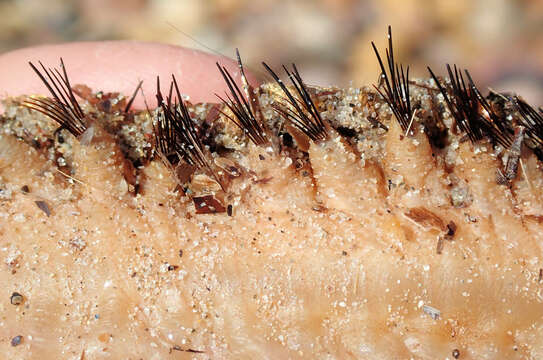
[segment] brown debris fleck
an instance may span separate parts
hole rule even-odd
[[[309,138],[301,131],[287,122],[286,124],[285,122],[285,127],[288,132],[296,142],[297,145],[300,150],[306,152],[309,150],[310,145]]]
[[[450,238],[452,238],[455,234],[457,228],[456,224],[452,221],[450,221],[447,225],[447,231],[446,235]]]
[[[170,349],[170,353],[173,351],[178,351],[192,353],[205,353],[204,351],[192,349],[191,348],[185,349],[184,349],[177,345],[175,345]]]
[[[258,179],[253,180],[253,183],[258,184],[265,184],[272,180],[273,178],[273,176],[268,176],[270,177],[266,177]]]
[[[445,225],[443,220],[439,216],[434,213],[423,207],[416,207],[411,209],[403,214],[421,226],[425,228],[434,228],[440,230],[445,230]]]
[[[81,84],[76,84],[72,86],[72,88],[73,92],[81,98],[91,103],[92,103],[93,97],[94,98],[92,90],[89,86]]]
[[[93,93],[92,89],[85,85],[77,84],[72,87],[73,92],[81,98],[85,100],[90,104],[94,106],[99,110],[105,113],[113,113],[122,111],[126,108],[127,104],[127,98],[119,93],[117,92],[101,92]]]
[[[213,104],[209,109],[208,111],[205,119],[205,123],[211,126],[219,118],[221,109],[220,104]]]
[[[204,196],[194,197],[193,200],[196,210],[196,214],[200,214],[221,213],[226,211],[225,207],[212,195],[206,195]]]
[[[124,178],[128,184],[134,186],[136,185],[138,181],[136,168],[133,166],[132,162],[128,160],[124,160],[123,163],[123,174]]]
[[[443,249],[444,241],[443,237],[439,236],[438,239],[436,250],[436,252],[437,254],[441,254]]]
[[[326,212],[328,209],[324,206],[317,204],[312,207],[313,212],[314,211],[319,212]]]
[[[43,211],[47,216],[48,218],[51,214],[51,212],[49,207],[45,201],[39,200],[37,201],[35,201],[35,202],[39,209]]]
[[[185,162],[181,162],[175,169],[175,173],[177,178],[177,180],[180,184],[184,184],[190,181],[191,176],[193,175],[197,168],[196,166],[189,164]]]

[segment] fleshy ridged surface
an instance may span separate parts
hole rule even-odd
[[[359,359],[453,359],[453,351],[462,359],[543,358],[543,322],[541,164],[532,152],[524,148],[521,158],[522,168],[510,185],[496,183],[496,169],[502,169],[505,150],[496,149],[486,140],[473,144],[450,132],[445,148],[436,148],[416,121],[407,137],[375,92],[366,89],[314,89],[322,115],[331,126],[324,141],[310,141],[306,153],[296,149],[296,134],[293,130],[294,145],[280,145],[278,137],[268,146],[254,146],[221,115],[210,124],[208,107],[191,107],[194,117],[207,126],[218,151],[212,155],[231,161],[239,172],[226,178],[226,191],[215,194],[233,212],[198,214],[188,194],[197,188],[194,176],[188,190],[179,188],[170,171],[158,158],[137,163],[139,193],[135,196],[122,155],[135,146],[121,135],[131,124],[108,130],[97,119],[94,138],[87,145],[66,134],[62,144],[54,141],[37,149],[20,128],[32,129],[33,138],[55,139],[44,117],[12,105],[3,119],[4,134],[0,136],[0,310],[0,351],[6,358],[75,359],[136,358]],[[413,101],[426,117],[439,117],[444,124],[452,122],[436,94],[417,87]],[[282,121],[270,104],[283,101],[274,86],[266,85],[259,90],[262,114],[276,137]],[[25,302],[17,306],[9,303],[13,291],[22,294]],[[22,344],[12,347],[10,339],[21,334]],[[46,202],[50,216],[35,203]],[[67,167],[58,167],[60,151],[65,162]],[[85,112],[99,111],[89,106]]]

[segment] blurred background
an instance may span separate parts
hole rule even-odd
[[[537,105],[543,105],[543,1],[537,0],[370,0],[366,1],[344,0],[303,0],[299,1],[263,0],[118,0],[114,1],[98,0],[0,0],[0,52],[40,44],[84,40],[131,39],[175,44],[233,56],[235,47],[239,48],[247,66],[259,75],[263,59],[275,68],[284,63],[296,62],[306,82],[320,85],[355,86],[374,83],[378,76],[378,65],[370,44],[373,39],[380,50],[385,48],[387,24],[392,25],[396,57],[399,62],[410,65],[412,77],[427,77],[426,64],[439,74],[444,74],[446,61],[468,68],[481,87],[490,86],[496,90],[513,90]]]

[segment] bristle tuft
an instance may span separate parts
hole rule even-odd
[[[255,145],[262,145],[268,142],[265,136],[265,132],[263,127],[257,120],[254,112],[248,101],[243,94],[231,75],[226,68],[217,62],[216,64],[230,91],[230,94],[226,93],[226,99],[216,94],[216,95],[234,115],[234,118],[224,112],[221,112],[244,132]],[[243,82],[246,82],[246,79],[241,58],[238,51],[236,49],[237,58]]]
[[[494,142],[506,147],[511,146],[513,133],[506,125],[505,120],[496,115],[489,103],[482,95],[475,84],[468,71],[464,70],[467,80],[466,82],[461,72],[455,64],[452,69],[449,64],[446,65],[451,87],[451,94],[446,90],[429,66],[428,68],[429,72],[439,89],[459,129],[466,134],[473,143],[477,142],[487,136]]]
[[[464,70],[465,73],[468,79],[470,88],[477,98],[480,105],[485,112],[480,112],[480,117],[482,125],[483,133],[490,137],[492,141],[501,145],[504,147],[508,148],[512,145],[514,136],[514,130],[508,126],[506,118],[500,118],[494,111],[489,103],[476,86],[468,70]]]
[[[385,67],[378,50],[373,42],[371,43],[379,63],[381,70],[381,79],[384,83],[385,88],[383,92],[379,87],[375,86],[376,91],[385,99],[398,121],[403,131],[407,131],[413,116],[413,111],[410,100],[409,79],[409,66],[404,73],[403,65],[398,66],[394,61],[393,44],[392,39],[391,28],[389,25],[388,30],[388,48],[386,52],[388,71]]]
[[[321,141],[327,138],[326,126],[298,71],[294,63],[291,72],[284,66],[283,67],[293,86],[296,92],[297,99],[278,76],[264,61],[262,64],[281,88],[286,96],[285,99],[291,107],[275,105],[274,109],[290,121],[297,128],[314,141]]]
[[[203,146],[187,108],[181,96],[175,76],[172,75],[172,81],[168,95],[165,100],[162,94],[160,87],[160,81],[157,76],[157,92],[156,97],[159,105],[162,109],[162,114],[159,115],[155,127],[155,142],[157,150],[166,158],[169,159],[176,155],[182,158],[188,163],[197,167],[211,169],[204,155]],[[173,98],[173,91],[175,90],[176,99]]]
[[[28,98],[22,105],[26,107],[40,112],[49,117],[60,124],[61,128],[66,129],[75,136],[78,137],[86,131],[85,116],[78,103],[75,97],[69,81],[62,57],[60,60],[62,72],[57,69],[47,69],[40,61],[41,71],[31,62],[28,63],[45,85],[50,92],[53,98]]]

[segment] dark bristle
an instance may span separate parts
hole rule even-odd
[[[264,61],[262,64],[281,88],[286,96],[285,100],[289,103],[291,107],[281,106],[274,104],[274,109],[288,120],[297,128],[314,141],[321,141],[327,139],[326,127],[315,104],[310,95],[295,65],[292,65],[293,69],[291,73],[284,65],[283,68],[288,76],[296,92],[297,99],[278,76]]]
[[[42,72],[31,62],[28,63],[48,89],[53,98],[39,99],[41,98],[29,98],[22,104],[26,107],[40,112],[59,123],[62,128],[66,129],[75,136],[78,137],[85,132],[87,127],[85,123],[85,116],[76,99],[69,81],[62,57],[60,61],[62,73],[57,69],[48,69],[39,61]]]
[[[473,143],[477,142],[486,136],[490,137],[492,141],[496,142],[505,147],[510,147],[512,139],[512,134],[505,125],[504,120],[497,116],[486,99],[482,95],[476,86],[467,70],[464,70],[468,81],[466,82],[461,72],[455,64],[453,68],[448,64],[446,65],[451,87],[451,94],[446,90],[429,66],[429,71],[444,99],[459,129],[466,134]]]
[[[388,72],[385,66],[377,48],[373,42],[371,43],[379,63],[381,70],[380,85],[383,81],[385,91],[381,91],[380,87],[374,86],[377,91],[385,100],[398,120],[403,131],[407,131],[413,115],[413,111],[410,100],[409,79],[409,67],[404,71],[403,65],[398,66],[394,61],[393,44],[392,39],[391,28],[389,25],[388,30],[388,47],[386,53]]]
[[[168,97],[164,100],[160,87],[160,81],[157,76],[157,92],[156,97],[159,105],[162,109],[162,113],[158,118],[155,128],[155,140],[157,148],[166,158],[171,158],[171,156],[176,154],[183,158],[186,162],[199,168],[209,168],[204,154],[203,147],[187,108],[182,98],[175,76],[173,74]],[[173,93],[174,89],[176,97],[174,100]]]
[[[124,113],[128,113],[129,112],[134,101],[136,97],[142,86],[143,82],[143,80],[140,80],[137,86],[127,104],[124,110]]]
[[[247,81],[247,78],[245,74],[243,63],[241,59],[241,58],[238,47],[237,49],[236,47],[236,56],[241,75],[242,81]]]
[[[259,145],[267,143],[264,130],[257,120],[252,108],[231,75],[226,68],[217,62],[216,64],[230,91],[230,95],[226,93],[226,99],[216,94],[216,95],[231,111],[234,114],[234,118],[223,112],[222,113],[241,129],[250,139],[254,144]],[[245,79],[245,74],[239,53],[236,48],[237,58],[242,78]]]

